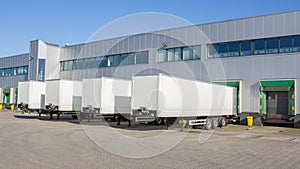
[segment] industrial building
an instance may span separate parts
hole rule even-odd
[[[291,123],[298,127],[300,122],[300,88],[298,84],[300,76],[300,36],[300,10],[293,11],[260,16],[197,25],[158,31],[74,45],[67,45],[63,47],[38,40],[31,41],[29,53],[7,57],[0,59],[0,85],[3,104],[16,104],[16,97],[18,82],[25,81],[44,81],[57,79],[68,80],[82,80],[88,78],[113,77],[125,79],[130,79],[136,75],[156,75],[160,73],[169,74],[173,76],[233,86],[238,89],[238,101],[237,111],[240,116],[241,123],[245,123],[246,116],[250,114],[255,117],[254,123],[260,125],[264,118],[264,122]]]

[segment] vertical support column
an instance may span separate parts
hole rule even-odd
[[[265,115],[266,113],[267,104],[266,103],[266,92],[265,92],[261,90],[260,94],[259,98],[260,96],[260,101],[259,112],[261,115]]]
[[[288,110],[289,115],[294,116],[296,115],[295,110],[295,92],[294,87],[291,87],[289,91],[289,112]]]

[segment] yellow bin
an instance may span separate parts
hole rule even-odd
[[[11,105],[11,110],[14,110],[14,105]]]
[[[247,123],[249,127],[250,125],[250,128],[253,124],[253,116],[247,116]]]

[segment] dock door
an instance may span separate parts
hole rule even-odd
[[[290,118],[288,117],[295,115],[295,97],[294,80],[283,80],[273,81],[267,80],[269,81],[260,81],[260,105],[259,109],[261,115],[265,115],[266,119],[270,121],[271,120],[276,121],[286,121]]]

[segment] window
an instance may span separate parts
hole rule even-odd
[[[14,76],[17,75],[17,68],[12,68],[11,70],[11,74]]]
[[[18,75],[22,75],[24,71],[22,70],[25,68],[21,67],[18,67],[17,73]]]
[[[159,52],[158,57],[158,62],[166,62],[167,60],[167,50],[163,49],[159,50],[158,54]]]
[[[107,67],[107,57],[97,57],[96,60],[96,66],[99,67]]]
[[[182,60],[182,49],[180,48],[175,48],[174,57],[174,59],[175,61]]]
[[[168,49],[167,51],[167,55],[168,61],[175,61],[175,49],[174,48],[172,49]]]
[[[220,57],[235,56],[261,55],[270,54],[283,53],[296,52],[300,52],[300,35],[296,35],[298,36],[277,37],[262,39],[252,40],[248,40],[237,42],[229,42],[223,43],[209,44],[207,45],[207,49],[208,53],[207,54],[208,58]]]
[[[120,60],[121,58],[120,65],[127,65],[134,64],[134,53],[129,53],[131,54],[124,54],[120,55]]]
[[[193,58],[193,50],[189,47],[184,47],[183,50],[183,60],[192,60]]]
[[[148,51],[144,52],[137,52],[135,58],[136,56],[135,61],[136,59],[136,64],[148,64]]]
[[[69,62],[65,61],[63,62],[62,63],[61,70],[65,71],[69,69],[67,69],[68,67],[67,63]]]
[[[242,41],[240,44],[241,51],[240,52],[241,57],[242,56],[246,56],[251,55],[251,41]]]
[[[75,61],[72,60],[70,61],[65,61],[61,63],[61,70],[64,71],[69,71],[74,69],[73,66],[73,62]]]
[[[90,59],[85,59],[85,68],[88,68],[86,69],[90,68],[94,68],[95,66],[95,58],[88,58]]]
[[[266,54],[265,47],[265,40],[263,39],[259,39],[261,40],[255,40],[254,43],[254,54],[257,55]]]
[[[11,76],[11,68],[6,68],[5,71],[5,76]]]
[[[279,52],[281,53],[285,53],[292,52],[293,50],[293,38],[291,37],[283,37],[279,39],[280,43],[280,48]]]
[[[112,56],[108,56],[108,66],[113,66],[113,54]]]
[[[238,42],[230,42],[228,45],[228,49],[229,47],[228,52],[229,50],[228,55],[229,56],[239,56],[240,47],[240,43]]]
[[[296,52],[300,52],[300,36],[295,36],[294,39],[294,47],[293,51]]]
[[[278,53],[279,51],[279,42],[278,38],[270,38],[266,40],[266,50],[267,54],[271,54]]]
[[[45,59],[38,59],[38,81],[44,81],[45,71]]]
[[[72,60],[67,62],[68,64],[67,63],[68,69],[70,71],[74,69],[74,61]]]
[[[127,61],[128,54],[124,54],[120,55],[120,61],[121,59],[120,64],[121,65],[128,65],[128,59]]]
[[[4,69],[0,69],[0,77],[4,76],[5,74],[5,73]]]
[[[227,57],[228,55],[228,43],[221,43],[217,45],[217,49],[219,57]]]
[[[120,55],[114,55],[113,58],[113,66],[118,66],[120,63]]]
[[[193,48],[193,59],[200,59],[201,53],[201,46],[195,46],[191,47]]]
[[[121,59],[120,55],[110,55],[112,56],[108,56],[108,66],[118,66],[120,63],[120,59]]]
[[[23,74],[28,74],[28,66],[24,66],[23,69],[24,67],[23,72],[24,70]]]
[[[208,46],[207,44],[208,52],[208,58],[211,58],[218,57],[217,48],[216,49],[216,44],[209,44]]]
[[[84,60],[82,59],[78,59],[80,60],[75,60],[75,69],[83,69],[84,67]]]
[[[127,57],[127,63],[130,65],[134,64],[134,57],[135,57],[134,53],[129,53]]]

